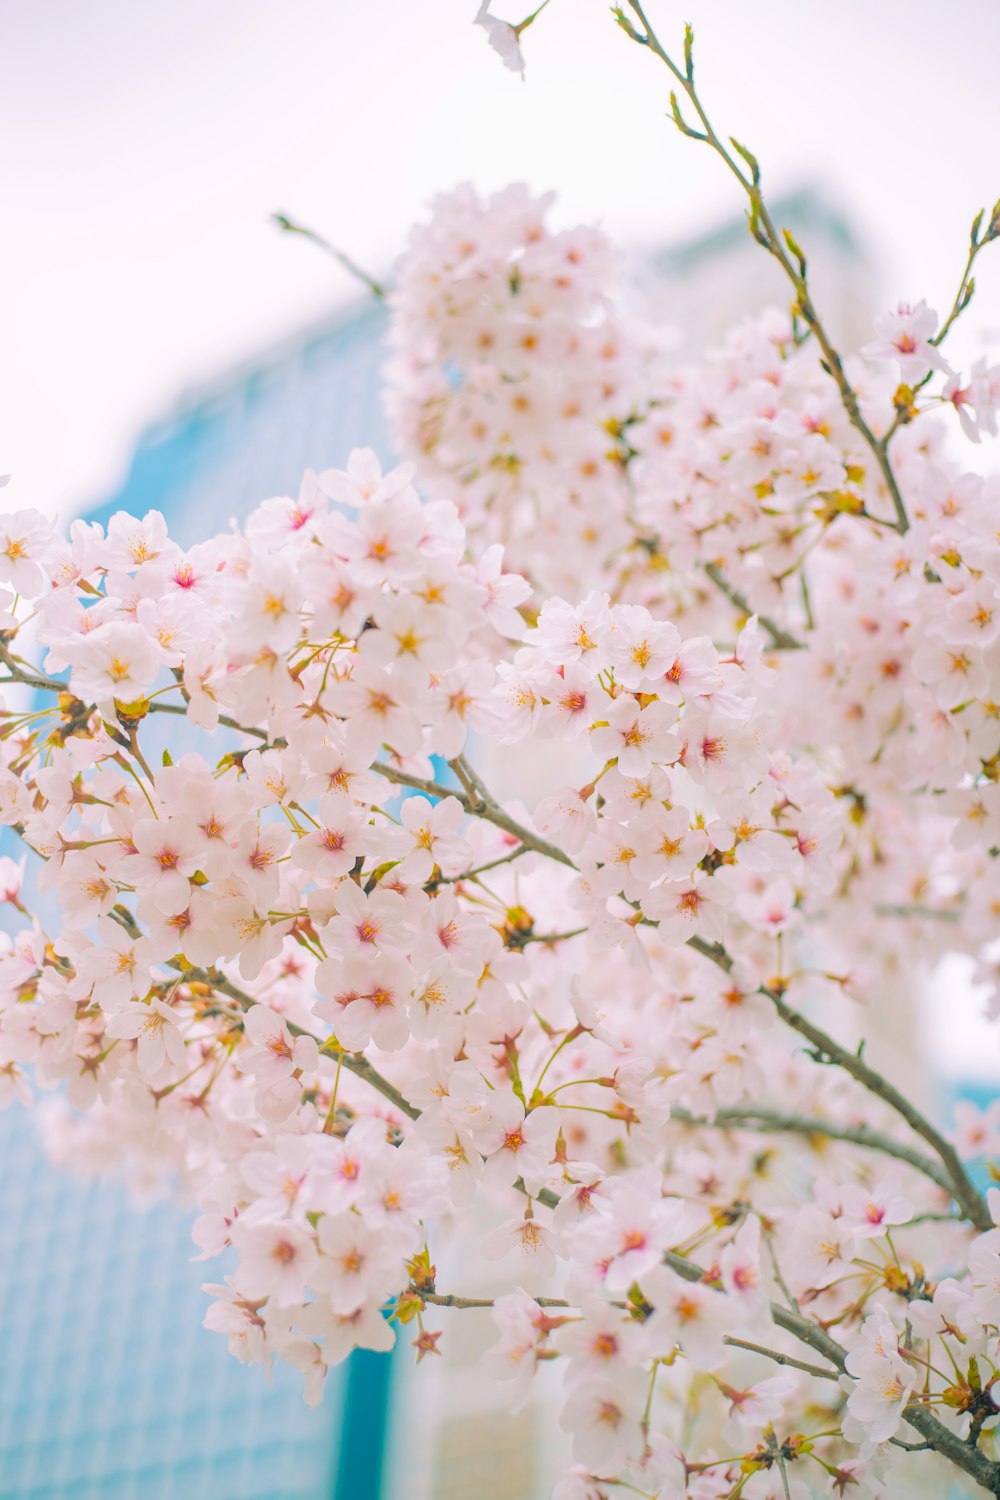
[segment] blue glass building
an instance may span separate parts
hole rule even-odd
[[[360,1353],[330,1377],[325,1401],[314,1411],[304,1405],[298,1373],[278,1365],[269,1384],[259,1367],[240,1366],[227,1352],[225,1338],[200,1326],[208,1301],[200,1284],[220,1278],[219,1262],[191,1262],[190,1211],[170,1200],[142,1210],[119,1183],[83,1179],[48,1162],[32,1115],[15,1104],[0,1119],[0,1500],[322,1500],[380,1500],[390,1360]],[[267,496],[296,492],[304,468],[344,465],[351,447],[365,444],[387,451],[378,391],[386,313],[371,303],[331,319],[189,401],[142,435],[122,490],[90,515],[103,522],[117,510],[160,509],[182,545],[221,530]]]
[[[174,412],[142,433],[123,487],[104,504],[89,512],[89,518],[104,522],[118,509],[139,515],[152,508],[163,511],[175,539],[185,546],[226,528],[231,517],[242,518],[260,501],[273,495],[296,494],[304,469],[344,465],[351,447],[370,446],[383,456],[389,449],[380,396],[387,314],[383,306],[370,301],[331,318],[262,356],[244,371],[235,372],[178,403]]]

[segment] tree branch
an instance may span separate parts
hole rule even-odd
[[[722,1341],[727,1345],[759,1354],[782,1366],[792,1367],[818,1378],[837,1381],[838,1377],[835,1372],[771,1349],[764,1346],[727,1335]]]
[[[531,852],[527,846],[523,844],[509,853],[462,872],[456,875],[448,876],[441,875],[434,878],[425,883],[425,888],[432,890],[439,886],[469,880],[496,868],[512,863],[525,854]]]
[[[268,733],[260,728],[246,726],[226,715],[219,715],[218,724],[248,736],[264,741],[268,740]],[[162,713],[181,716],[188,716],[188,704],[169,704],[157,699],[149,702],[148,712],[153,713]]]
[[[645,31],[642,36],[628,23],[623,28],[630,37],[660,59],[683,90],[703,128],[703,133],[693,129],[683,120],[675,95],[671,95],[671,114],[681,132],[705,142],[719,156],[739,182],[750,202],[749,222],[752,235],[777,261],[795,289],[797,310],[817,341],[823,356],[821,364],[837,386],[846,415],[872,454],[891,498],[896,516],[895,528],[902,534],[909,529],[909,521],[902,496],[888,456],[887,445],[875,436],[861,412],[858,397],[845,372],[841,356],[832,343],[817,313],[806,279],[806,260],[788,231],[780,235],[774,224],[760,188],[760,169],[754,156],[735,141],[731,143],[748,170],[747,175],[717,136],[696,91],[691,46],[694,34],[687,28],[685,40],[686,67],[683,71],[664,50],[647,18],[640,0],[627,1]]]
[[[48,676],[40,671],[26,670],[14,657],[9,649],[7,637],[0,636],[0,660],[10,671],[12,681],[41,691],[52,691],[67,694],[70,690],[68,683]]]
[[[411,1104],[399,1090],[374,1067],[362,1052],[351,1052],[344,1049],[336,1053],[337,1060],[354,1075],[366,1082],[390,1102],[393,1106],[412,1120],[420,1118],[421,1110]],[[173,959],[168,965],[181,973],[185,981],[202,984],[231,999],[245,1012],[258,1002],[250,995],[231,982],[227,977],[215,968],[196,968]],[[283,1017],[283,1021],[290,1033],[296,1036],[310,1036],[323,1048],[324,1042],[312,1032]]]
[[[838,1125],[821,1117],[784,1115],[778,1111],[756,1106],[739,1106],[719,1110],[713,1118],[694,1116],[684,1109],[672,1108],[671,1118],[696,1128],[747,1129],[768,1133],[787,1133],[805,1136],[821,1136],[851,1144],[901,1160],[928,1178],[949,1195],[954,1191],[950,1178],[937,1163],[916,1150],[865,1125],[855,1126]]]
[[[309,240],[338,262],[348,273],[360,281],[377,300],[384,301],[386,297],[386,289],[365,271],[350,257],[317,232],[297,223],[284,214],[274,212],[271,220],[283,231],[299,235]]]
[[[927,1143],[942,1162],[949,1182],[949,1190],[966,1218],[982,1233],[994,1228],[986,1202],[971,1181],[954,1147],[918,1109],[858,1053],[850,1052],[788,1003],[779,991],[762,985],[759,991],[770,999],[784,1023],[807,1039],[821,1056],[839,1066],[870,1092],[888,1104]],[[728,973],[732,970],[733,960],[722,945],[695,937],[688,940],[690,946]]]
[[[462,1310],[492,1308],[495,1304],[495,1298],[471,1298],[450,1294],[428,1293],[416,1287],[414,1292],[423,1302],[433,1305]],[[532,1300],[541,1307],[551,1307],[568,1308],[578,1306],[563,1299],[533,1296]]]
[[[69,682],[48,676],[40,671],[27,670],[11,655],[6,641],[0,636],[0,660],[11,673],[10,681],[41,691],[48,691],[63,694],[72,694],[72,689]],[[266,732],[256,727],[248,727],[226,715],[220,715],[219,724],[248,736],[265,741],[269,738]],[[147,712],[183,716],[188,716],[188,704],[169,704],[155,698],[149,701]],[[96,705],[91,704],[88,711],[93,711]]]
[[[376,761],[370,769],[393,783],[405,786],[429,796],[440,798],[455,797],[470,815],[481,818],[513,836],[526,848],[575,870],[575,863],[558,847],[542,839],[509,816],[497,803],[476,778],[471,792],[449,787],[419,778],[381,761]],[[463,761],[463,770],[467,776],[471,772]]]
[[[827,1360],[833,1369],[824,1368],[728,1335],[723,1339],[726,1344],[760,1354],[780,1364],[796,1368],[816,1378],[835,1381],[845,1372],[847,1350],[817,1323],[772,1302],[771,1311],[775,1324]],[[924,1437],[928,1446],[946,1457],[994,1495],[1000,1494],[1000,1463],[994,1462],[976,1448],[971,1448],[926,1407],[914,1404],[903,1411],[904,1420]],[[703,1266],[667,1250],[662,1261],[686,1281],[694,1283],[707,1282],[708,1275]],[[427,1294],[415,1289],[422,1300],[435,1305],[462,1309],[493,1307],[493,1299],[480,1299],[438,1294]],[[540,1298],[533,1298],[540,1306],[565,1307],[573,1305],[559,1299]],[[548,1195],[558,1203],[557,1195]]]
[[[797,650],[804,649],[804,643],[770,618],[755,611],[743,593],[729,583],[719,567],[713,563],[706,563],[704,567],[705,573],[723,594],[747,617],[756,615],[762,628],[768,633],[775,648],[781,650]]]

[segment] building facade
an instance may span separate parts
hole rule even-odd
[[[325,1401],[316,1411],[304,1406],[298,1374],[279,1365],[269,1381],[258,1367],[242,1367],[228,1354],[224,1338],[201,1327],[208,1300],[200,1284],[220,1277],[219,1263],[191,1262],[190,1211],[174,1201],[138,1206],[120,1183],[81,1178],[50,1163],[32,1115],[16,1105],[0,1117],[0,1496],[0,1500],[380,1500],[391,1361],[360,1353],[332,1375]],[[142,435],[122,490],[89,515],[104,522],[117,510],[161,510],[182,545],[221,530],[268,495],[296,492],[304,468],[342,465],[353,445],[387,446],[378,392],[385,310],[367,305],[332,317],[226,379],[181,399],[175,411]]]

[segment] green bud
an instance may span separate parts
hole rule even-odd
[[[760,170],[758,162],[753,153],[730,135],[730,142],[734,149],[749,167],[754,185],[758,185],[760,181]]]
[[[768,241],[760,226],[758,206],[755,200],[746,214],[748,225],[750,232],[758,244],[765,248],[768,248]]]
[[[693,50],[694,34],[693,29],[690,24],[685,23],[684,48],[684,55],[686,75],[689,81],[693,79],[694,70],[693,59]]]
[[[797,259],[799,266],[800,274],[804,276],[806,268],[806,261],[804,253],[790,230],[786,228],[782,230],[782,235],[786,245],[790,252]]]

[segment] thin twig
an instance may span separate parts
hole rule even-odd
[[[761,626],[769,635],[775,648],[781,650],[797,650],[804,649],[804,643],[769,617],[756,612],[742,592],[729,583],[719,567],[713,563],[706,563],[704,569],[705,573],[722,593],[745,615],[749,617],[755,614]]]
[[[778,1111],[751,1105],[720,1109],[714,1117],[699,1117],[679,1108],[672,1108],[671,1118],[685,1124],[702,1128],[745,1129],[768,1133],[786,1133],[841,1141],[896,1158],[906,1163],[925,1176],[950,1195],[953,1191],[951,1180],[936,1162],[914,1149],[865,1125],[853,1126],[836,1124],[821,1117],[785,1115]]]
[[[474,785],[471,793],[421,779],[381,761],[375,761],[371,770],[393,782],[434,797],[455,797],[469,814],[481,818],[513,836],[526,847],[574,870],[576,865],[561,849],[538,836],[510,817],[488,793]]]
[[[971,1448],[927,1408],[919,1405],[911,1405],[904,1409],[903,1418],[926,1439],[928,1444],[973,1477],[994,1495],[1000,1495],[1000,1463],[994,1462],[977,1449]],[[776,1324],[828,1360],[839,1371],[844,1372],[847,1351],[821,1326],[772,1302],[771,1311]],[[684,1279],[694,1283],[706,1280],[706,1272],[694,1262],[668,1251],[664,1253],[663,1260]]]
[[[342,1049],[336,1053],[337,1061],[359,1078],[366,1082],[390,1102],[398,1110],[413,1120],[420,1118],[421,1110],[410,1103],[400,1091],[374,1067],[363,1053]],[[236,985],[215,968],[194,968],[174,959],[169,965],[182,974],[186,982],[202,984],[232,999],[244,1013],[257,1003],[253,997]],[[283,1017],[284,1024],[293,1036],[311,1036],[322,1048],[323,1040],[314,1033]],[[134,932],[140,931],[134,926]]]
[[[782,1366],[793,1367],[817,1378],[835,1381],[839,1378],[835,1371],[794,1358],[794,1357],[758,1344],[727,1335],[723,1340],[724,1344],[759,1354]]]
[[[426,888],[432,890],[442,885],[467,881],[496,868],[509,864],[531,851],[523,844],[511,852],[465,871],[459,874],[450,876],[439,875],[426,882]]]
[[[683,120],[675,95],[671,95],[671,113],[681,132],[710,145],[736,178],[750,200],[749,223],[755,239],[775,258],[795,289],[797,311],[815,337],[823,356],[821,363],[838,388],[844,410],[875,459],[893,503],[897,529],[901,534],[909,529],[909,518],[884,444],[876,437],[861,412],[859,399],[844,370],[843,361],[824,328],[811,297],[806,277],[806,261],[788,232],[780,234],[774,224],[761,191],[759,166],[751,153],[733,141],[734,148],[747,168],[748,175],[718,138],[695,88],[692,52],[693,34],[688,27],[685,36],[685,69],[681,69],[664,50],[646,16],[640,0],[626,0],[644,30],[640,35],[619,9],[616,15],[629,37],[659,58],[680,85],[702,125],[702,131],[695,130]]]
[[[246,726],[229,716],[220,714],[218,724],[263,741],[269,740],[267,732],[257,727],[251,726]],[[180,716],[187,716],[189,710],[187,704],[170,704],[157,700],[149,701],[148,709],[149,713],[163,713]]]
[[[777,990],[761,986],[761,992],[769,998],[786,1024],[810,1041],[819,1054],[828,1058],[892,1108],[932,1149],[944,1166],[949,1191],[967,1219],[982,1233],[994,1227],[985,1201],[969,1178],[954,1147],[914,1105],[858,1054],[848,1051],[789,1004]],[[469,812],[513,833],[521,842],[574,869],[573,861],[562,851],[544,842],[506,816],[469,764],[459,758],[451,764],[470,790],[465,792],[445,791],[446,795],[456,795]],[[694,936],[687,944],[729,973],[734,962],[723,946]],[[434,784],[420,783],[376,762],[375,769],[403,783],[425,789]]]
[[[937,920],[948,922],[954,922],[959,920],[960,914],[957,910],[932,908],[919,905],[875,904],[873,910],[878,915]]]
[[[26,670],[14,657],[8,647],[6,639],[0,636],[0,659],[11,673],[11,681],[40,690],[67,693],[71,690],[68,683],[48,676],[40,671]]]
[[[41,691],[47,691],[71,695],[72,690],[69,682],[48,676],[40,671],[26,670],[11,654],[5,641],[0,637],[0,662],[7,666],[11,674],[10,681]],[[251,737],[267,742],[268,734],[259,728],[245,725],[226,715],[219,715],[219,724]],[[179,716],[187,716],[189,709],[187,704],[170,704],[156,699],[148,702],[147,712],[153,714],[169,714]],[[89,705],[90,712],[97,705]]]
[[[317,232],[295,222],[285,215],[277,212],[272,215],[272,221],[283,231],[299,235],[309,240],[333,258],[351,275],[360,281],[378,301],[384,301],[386,297],[386,289],[365,271],[350,257]]]
[[[534,944],[551,945],[583,935],[589,930],[585,926],[559,933],[545,933],[539,934],[531,933],[524,937],[523,944]]]
[[[849,1051],[789,1004],[780,991],[761,985],[760,992],[770,999],[782,1020],[811,1043],[821,1060],[825,1058],[840,1067],[870,1092],[884,1101],[929,1145],[944,1165],[950,1192],[968,1220],[982,1233],[994,1227],[985,1199],[971,1181],[954,1147],[918,1109],[858,1053]],[[728,973],[732,970],[733,960],[722,945],[694,937],[687,944]]]
[[[492,1308],[495,1304],[495,1298],[472,1298],[449,1294],[430,1293],[416,1288],[416,1293],[422,1301],[433,1305],[463,1310]],[[575,1308],[578,1304],[568,1302],[564,1299],[535,1296],[531,1299],[538,1305],[542,1307]]]

